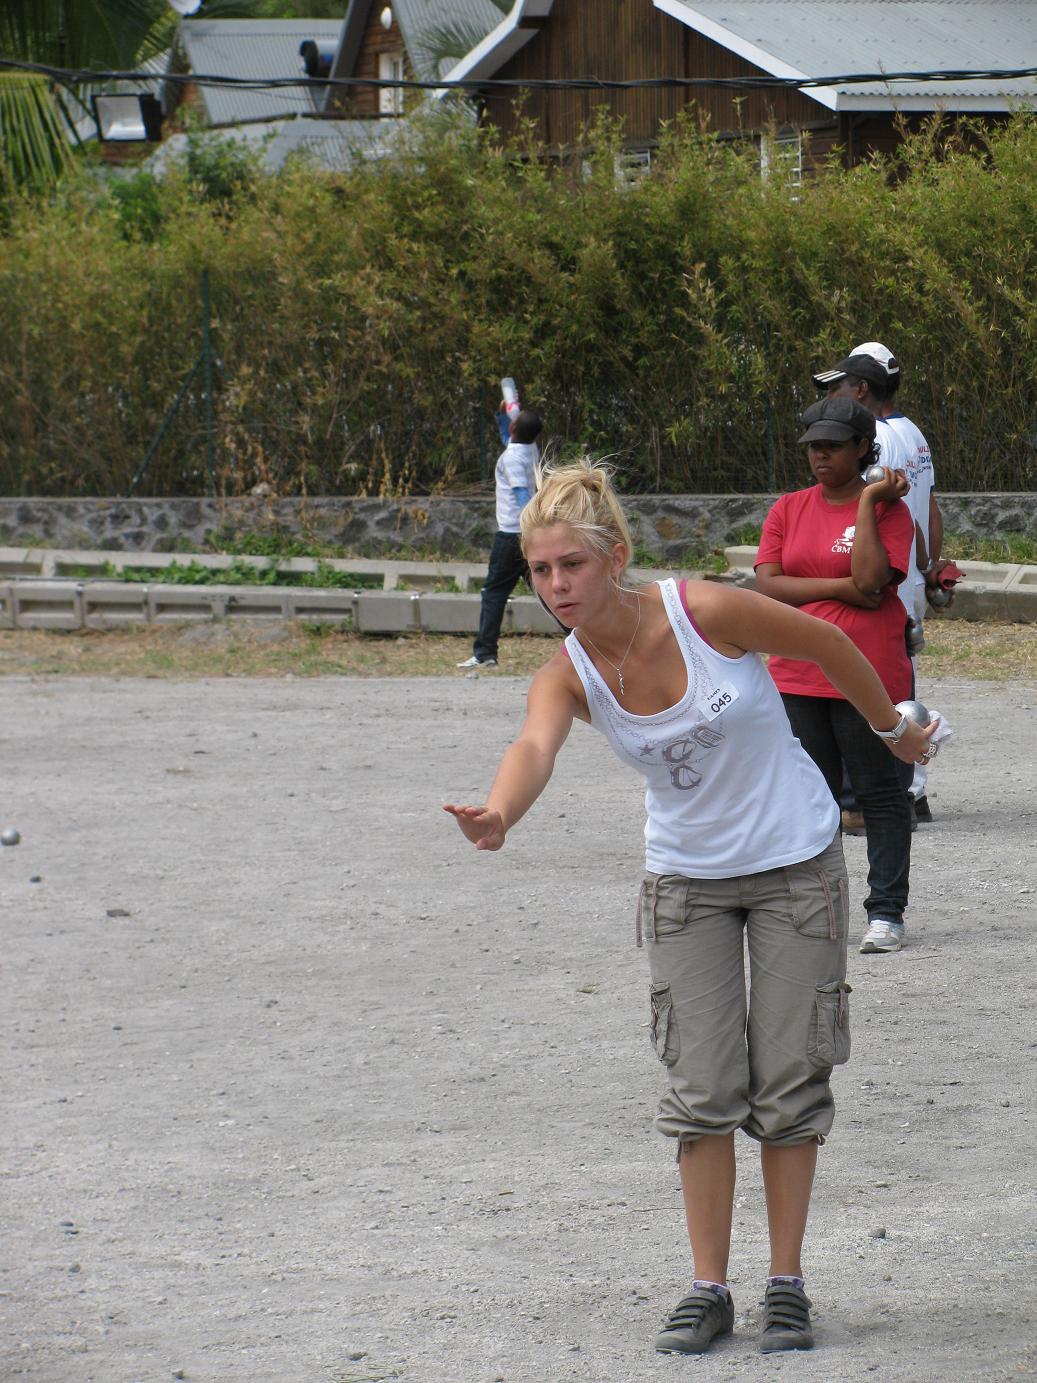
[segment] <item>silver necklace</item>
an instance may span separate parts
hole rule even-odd
[[[635,595],[637,606],[637,614],[634,630],[625,652],[618,665],[614,663],[607,657],[587,634],[583,631],[583,636],[591,646],[606,663],[616,671],[619,684],[619,693],[622,698],[625,694],[625,684],[622,670],[631,650],[639,628],[641,609],[639,596]]]

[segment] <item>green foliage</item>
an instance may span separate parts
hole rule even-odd
[[[884,339],[905,363],[904,407],[930,438],[941,490],[1024,490],[1037,481],[1037,121],[1022,114],[1000,127],[938,141],[932,128],[907,138],[895,167],[877,160],[849,171],[825,166],[791,198],[779,179],[761,180],[753,151],[705,136],[691,119],[667,129],[651,172],[638,183],[616,187],[617,131],[602,123],[587,133],[587,161],[574,169],[549,163],[529,126],[504,148],[497,135],[445,117],[420,124],[393,159],[359,158],[350,174],[324,175],[301,162],[269,176],[246,150],[195,134],[185,161],[159,184],[142,174],[106,190],[94,179],[66,179],[55,196],[14,202],[0,250],[0,480],[6,494],[124,494],[202,345],[200,269],[209,268],[216,354],[214,414],[218,490],[240,496],[262,483],[272,495],[401,496],[477,488],[499,451],[493,416],[501,375],[515,374],[526,403],[542,412],[554,455],[610,455],[628,491],[765,491],[798,487],[807,479],[796,414],[815,397],[809,377],[862,339]],[[195,375],[138,493],[193,494],[207,488],[202,380]]]
[[[306,18],[340,18],[344,16],[349,0],[252,0],[248,10],[257,17],[277,19]]]
[[[299,538],[283,531],[256,533],[242,533],[226,530],[211,534],[206,547],[217,553],[268,557],[280,560],[293,557],[339,557],[347,555],[340,546]]]
[[[215,569],[196,561],[181,563],[176,562],[153,568],[126,568],[120,571],[112,564],[106,564],[104,573],[107,579],[143,584],[272,586],[290,586],[327,589],[382,589],[383,579],[380,575],[344,572],[318,561],[316,571],[283,573],[272,566],[264,568],[240,559],[227,568]]]
[[[1023,533],[1009,532],[990,537],[947,531],[944,536],[942,556],[958,561],[978,561],[1009,564],[1037,565],[1037,539]]]
[[[243,199],[250,198],[262,165],[261,153],[244,140],[227,136],[219,132],[196,128],[188,132],[183,162],[184,172],[194,193],[206,201],[228,209]]]
[[[105,576],[130,583],[190,585],[268,585],[279,584],[276,570],[272,568],[260,568],[249,563],[236,561],[230,568],[214,570],[203,564],[194,561],[182,564],[177,562],[154,568],[127,568],[119,572],[111,563],[106,568]]]
[[[72,152],[65,134],[59,109],[48,83],[39,76],[15,72],[1,72],[0,77],[0,202],[5,202],[19,192],[46,189],[71,165]]]
[[[154,241],[160,233],[163,222],[163,205],[160,184],[151,172],[143,169],[130,176],[111,182],[110,194],[116,211],[120,232],[126,240]]]

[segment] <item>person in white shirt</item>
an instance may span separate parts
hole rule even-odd
[[[487,578],[481,593],[480,623],[471,656],[456,666],[466,669],[497,665],[499,635],[508,599],[518,582],[527,576],[527,565],[521,550],[519,520],[522,511],[536,490],[539,453],[536,441],[542,430],[542,420],[532,410],[521,410],[511,422],[509,429],[511,440],[498,459],[495,470],[497,528],[490,553]]]
[[[524,726],[503,757],[486,801],[443,804],[477,851],[498,851],[544,790],[576,720],[602,733],[620,762],[646,780],[645,866],[634,930],[650,961],[649,1035],[667,1078],[655,1126],[675,1142],[694,1266],[691,1290],[667,1317],[654,1346],[661,1353],[699,1354],[734,1328],[736,1317],[727,1280],[736,1182],[735,1136],[739,1129],[760,1143],[771,1252],[759,1346],[764,1353],[812,1348],[814,1342],[803,1273],[802,1249],[817,1155],[834,1122],[831,1070],[849,1058],[848,889],[835,801],[821,772],[794,736],[776,686],[758,652],[814,661],[904,764],[936,754],[928,732],[899,714],[870,663],[839,627],[768,597],[703,581],[669,579],[634,588],[626,578],[633,539],[604,468],[580,463],[548,470],[522,516],[522,540],[534,590],[570,635],[530,682]],[[579,835],[555,840],[572,869],[574,898],[555,907],[577,906],[586,852]],[[580,827],[589,840],[601,834],[601,822],[591,817]]]
[[[829,395],[850,398],[866,407],[878,420],[876,439],[881,449],[880,463],[905,473],[911,487],[904,499],[914,517],[916,536],[915,563],[898,590],[909,618],[917,625],[916,642],[920,648],[928,592],[935,584],[943,538],[943,523],[935,493],[935,480],[930,448],[921,430],[897,407],[896,398],[902,376],[901,363],[881,342],[873,341],[860,344],[832,369],[813,376],[814,384]],[[909,789],[917,821],[928,822],[933,820],[926,795],[927,774],[924,766],[916,765]],[[912,651],[912,664],[917,675],[918,651]]]

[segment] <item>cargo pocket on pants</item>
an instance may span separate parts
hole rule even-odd
[[[808,1054],[812,1064],[819,1068],[828,1068],[848,1062],[851,1047],[848,996],[853,990],[845,980],[817,986],[810,1034]]]
[[[670,984],[662,982],[652,982],[651,987],[651,1012],[650,1033],[652,1044],[661,1062],[667,1066],[673,1066],[679,1055],[679,1036],[673,1012]]]
[[[799,934],[806,937],[836,941],[846,937],[848,925],[848,901],[846,879],[841,853],[833,859],[828,849],[822,855],[797,865],[786,866],[784,871],[794,926]]]

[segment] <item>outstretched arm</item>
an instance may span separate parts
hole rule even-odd
[[[529,810],[550,780],[557,754],[568,735],[580,707],[563,671],[553,661],[534,676],[528,695],[526,719],[518,737],[503,756],[486,802],[480,805],[444,804],[444,810],[453,815],[465,836],[480,850],[499,850],[503,845],[508,831]]]

